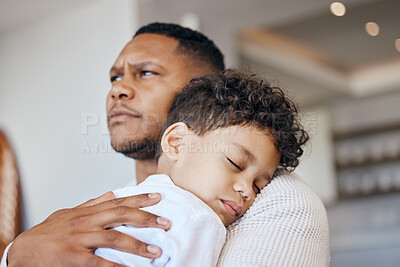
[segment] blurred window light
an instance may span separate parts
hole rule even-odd
[[[398,52],[400,52],[400,38],[399,38],[395,40],[395,46]]]
[[[340,2],[334,2],[330,4],[330,9],[333,15],[338,16],[344,16],[346,12],[346,8],[344,4]]]
[[[379,25],[377,23],[373,22],[369,22],[365,24],[365,29],[368,35],[373,36],[377,36],[379,34],[380,30]]]

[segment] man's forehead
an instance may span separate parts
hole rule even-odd
[[[114,65],[119,65],[123,64],[125,60],[128,60],[130,64],[136,64],[140,62],[152,62],[156,64],[162,65],[170,63],[171,61],[175,61],[179,60],[184,61],[180,54],[175,51],[178,45],[178,41],[172,38],[166,36],[155,34],[149,34],[141,34],[133,38],[123,49],[117,59]]]
[[[175,51],[179,43],[176,39],[166,36],[158,34],[143,33],[137,36],[130,40],[124,48],[121,53],[129,53],[134,51],[145,52],[152,52],[163,51],[167,50],[170,52]]]

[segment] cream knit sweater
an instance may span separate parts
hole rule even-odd
[[[294,174],[283,171],[278,171],[271,183],[262,190],[251,207],[242,217],[227,228],[227,240],[221,253],[217,267],[229,267],[266,266],[271,267],[286,266],[304,266],[308,267],[317,266],[329,266],[330,257],[329,236],[327,216],[324,206],[319,198],[299,177]]]

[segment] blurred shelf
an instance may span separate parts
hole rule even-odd
[[[371,167],[369,166],[379,165],[398,162],[400,165],[400,155],[398,155],[394,157],[389,157],[389,156],[381,158],[382,159],[369,159],[359,162],[353,162],[346,164],[336,162],[336,167],[338,171],[351,169],[358,168]]]
[[[339,199],[347,199],[381,195],[400,192],[400,123],[393,123],[389,125],[384,125],[377,127],[360,129],[334,134],[335,157],[337,174],[337,187]]]
[[[400,130],[400,122],[394,122],[390,124],[386,124],[372,127],[367,127],[346,131],[338,132],[334,133],[333,139],[336,141],[355,138],[365,137],[382,133],[385,133]]]

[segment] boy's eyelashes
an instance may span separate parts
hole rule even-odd
[[[226,157],[227,160],[236,168],[240,171],[243,171],[243,169],[237,164],[232,160],[230,158]],[[253,185],[256,189],[256,192],[257,194],[260,193],[261,190],[260,189],[254,182]]]
[[[261,190],[260,189],[255,183],[253,183],[254,187],[258,190],[256,192],[257,194],[260,193]]]
[[[242,168],[240,167],[233,161],[229,158],[227,156],[227,160],[236,168],[241,171],[242,171]]]

